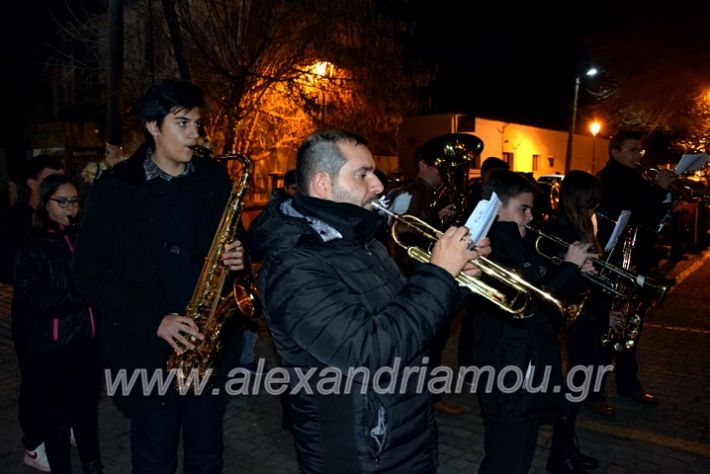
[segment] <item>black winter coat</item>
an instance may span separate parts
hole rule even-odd
[[[367,368],[373,375],[378,368],[399,365],[401,369],[420,366],[430,340],[457,306],[459,291],[452,276],[439,267],[429,264],[419,266],[407,283],[382,244],[373,238],[380,224],[376,214],[349,204],[334,203],[297,194],[293,199],[267,208],[259,225],[253,228],[256,258],[264,258],[259,280],[266,319],[282,361],[293,375],[295,370],[335,368],[347,377],[349,368]],[[311,379],[312,395],[301,391],[291,396],[297,454],[301,470],[306,473],[385,472],[423,473],[435,471],[437,463],[437,436],[430,394],[415,392],[416,377],[411,377],[401,394],[399,390],[402,377],[399,371],[395,393],[379,394],[373,390],[372,379],[363,385],[362,377],[352,376],[354,383],[349,393],[338,395],[317,394],[316,387],[317,375]]]
[[[599,286],[581,277],[576,279],[577,284],[568,292],[575,297],[566,302],[570,304],[578,304],[581,300],[581,295],[588,291],[588,297],[580,314],[574,325],[578,327],[593,328],[594,332],[601,334],[606,333],[609,323],[609,313],[612,301],[611,297],[603,292]],[[550,220],[542,225],[542,230],[556,236],[569,243],[577,241],[586,242],[586,238],[580,230],[564,215],[557,212]],[[547,246],[543,245],[542,248],[547,254],[556,255],[560,258],[564,258],[564,252],[557,244]]]
[[[482,412],[485,419],[501,423],[514,423],[539,418],[563,415],[565,406],[562,394],[563,388],[560,353],[556,337],[556,333],[561,322],[555,310],[540,305],[534,298],[526,313],[529,317],[517,321],[486,300],[476,296],[470,303],[473,319],[474,342],[473,360],[477,367],[490,366],[495,370],[491,390],[487,389],[488,378],[484,375],[479,380],[477,389],[482,405]],[[491,240],[492,251],[489,258],[510,269],[516,270],[524,279],[538,287],[552,292],[556,296],[570,294],[577,283],[579,271],[576,265],[565,262],[557,268],[549,269],[542,257],[537,254],[531,241],[521,238],[516,222],[495,222],[488,235]],[[525,381],[530,365],[535,369],[530,385],[534,387],[540,387],[545,371],[549,367],[549,381],[546,389],[537,394],[520,388],[509,393],[504,392]],[[503,369],[509,371],[501,378],[503,382],[501,387],[499,375]],[[523,377],[516,381],[515,369]]]
[[[74,232],[61,226],[52,228],[48,231],[32,231],[26,242],[17,254],[15,264],[15,290],[13,296],[11,311],[13,340],[18,353],[27,354],[45,353],[59,349],[73,343],[89,340],[94,337],[95,331],[93,313],[87,302],[80,293],[72,277],[70,265],[72,259]]]
[[[603,185],[603,190],[598,211],[609,218],[618,219],[621,209],[631,209],[630,226],[640,226],[634,248],[632,260],[640,273],[646,274],[658,264],[659,257],[655,247],[657,238],[656,231],[659,224],[670,205],[664,202],[669,194],[666,190],[643,179],[637,171],[621,164],[614,159],[610,159],[598,175]],[[599,234],[600,242],[604,245],[614,227],[602,218],[599,222]],[[621,247],[621,241],[617,245],[617,252]]]
[[[149,377],[158,369],[164,369],[171,349],[167,342],[156,335],[163,317],[168,313],[168,304],[162,284],[160,258],[163,241],[155,213],[150,203],[143,165],[145,151],[142,147],[133,157],[116,165],[111,171],[103,173],[90,192],[85,210],[74,263],[75,278],[80,289],[98,311],[99,327],[99,345],[103,361],[114,377],[123,368],[130,377],[135,369],[146,369]],[[190,177],[190,193],[194,197],[188,210],[192,214],[195,227],[196,255],[206,256],[231,188],[230,181],[224,167],[208,159],[194,157],[194,175]],[[127,414],[134,410],[153,408],[169,402],[171,397],[143,396],[137,383],[128,396],[116,394],[113,401]]]

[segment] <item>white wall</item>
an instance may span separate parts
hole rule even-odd
[[[475,131],[470,132],[483,140],[484,148],[481,156],[482,160],[490,156],[502,158],[504,153],[513,153],[513,167],[515,171],[534,172],[535,176],[564,172],[568,132],[547,129],[483,118],[475,117]],[[458,113],[420,116],[406,119],[400,130],[399,143],[400,170],[407,177],[414,166],[412,157],[415,149],[431,138],[443,134],[456,132],[456,128]],[[572,169],[580,169],[595,173],[599,171],[607,160],[608,139],[583,135],[575,135],[574,139]],[[538,169],[533,171],[533,155],[538,155]]]

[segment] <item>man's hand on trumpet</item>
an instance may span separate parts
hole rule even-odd
[[[490,254],[490,241],[486,238],[481,240],[476,246],[474,250],[470,249],[471,241],[468,229],[465,227],[458,227],[452,226],[439,238],[432,250],[430,261],[431,263],[441,267],[455,277],[463,270],[466,273],[471,276],[478,276],[482,273],[469,261]]]

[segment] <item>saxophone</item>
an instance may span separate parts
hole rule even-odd
[[[175,386],[181,393],[191,389],[197,375],[201,378],[210,375],[216,359],[222,348],[221,333],[224,324],[237,308],[248,318],[254,317],[256,297],[253,285],[250,280],[237,280],[229,291],[224,288],[230,270],[220,262],[225,246],[234,240],[253,170],[253,162],[247,157],[240,154],[230,154],[214,158],[210,149],[197,145],[192,147],[196,154],[221,160],[238,160],[242,166],[241,176],[234,184],[197,282],[196,287],[185,311],[185,315],[193,320],[204,337],[202,341],[190,338],[196,348],[180,353],[172,352],[167,363],[167,370],[176,372]]]

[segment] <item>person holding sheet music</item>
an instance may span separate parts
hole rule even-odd
[[[596,469],[599,465],[595,459],[580,452],[575,433],[575,425],[580,402],[584,403],[602,415],[613,415],[613,408],[605,399],[602,383],[601,391],[594,385],[597,380],[605,380],[606,368],[612,360],[611,349],[601,344],[602,337],[608,330],[612,298],[586,279],[579,279],[578,289],[573,294],[587,294],[581,313],[567,329],[567,341],[568,373],[574,374],[571,380],[574,391],[589,382],[589,391],[568,402],[568,415],[555,421],[550,453],[547,462],[547,472],[555,473],[582,472],[586,469]],[[568,243],[577,241],[591,243],[593,252],[602,253],[601,245],[596,238],[593,217],[598,206],[602,191],[600,179],[584,171],[574,170],[567,174],[561,184],[559,206],[557,212],[541,226],[543,231]],[[539,245],[544,254],[563,258],[566,248],[547,239],[542,239]],[[581,367],[591,367],[591,371]]]
[[[482,298],[472,297],[469,309],[474,316],[464,321],[462,331],[471,331],[473,342],[469,358],[478,367],[491,366],[494,370],[493,374],[482,372],[476,384],[485,426],[484,450],[485,455],[478,473],[527,473],[532,463],[541,419],[565,416],[567,408],[564,399],[560,353],[556,339],[556,326],[560,324],[556,310],[549,309],[533,299],[522,318],[515,318]],[[561,265],[550,268],[527,238],[526,225],[531,223],[534,198],[539,191],[536,185],[520,174],[507,170],[494,170],[484,188],[484,198],[488,199],[494,191],[503,203],[496,222],[492,226],[488,235],[492,249],[490,259],[516,272],[531,284],[557,295],[569,294],[580,275],[580,269],[591,272],[589,245],[575,242],[570,246]],[[494,379],[489,391],[490,376]],[[531,389],[543,387],[538,391]]]
[[[656,249],[658,224],[666,213],[670,203],[669,192],[675,178],[671,171],[662,170],[657,173],[654,182],[650,182],[638,172],[639,164],[645,152],[642,141],[643,136],[640,132],[624,130],[615,134],[611,139],[609,145],[609,160],[603,169],[598,174],[603,186],[603,190],[598,211],[608,218],[617,219],[621,211],[627,209],[631,211],[630,225],[639,228],[632,256],[634,271],[644,275],[652,274],[658,270],[659,257]],[[636,357],[639,340],[632,350],[618,353],[616,357],[615,377],[618,394],[630,398],[644,404],[653,404],[657,402],[655,396],[645,390],[638,379],[639,366]],[[604,225],[600,219],[600,237],[605,238]]]

